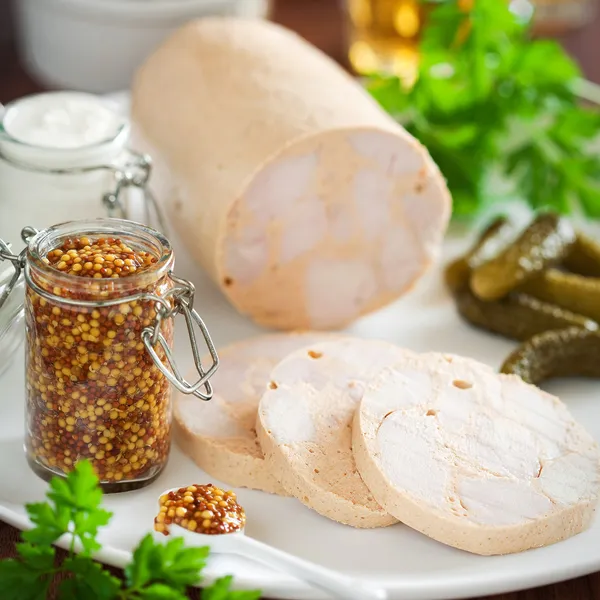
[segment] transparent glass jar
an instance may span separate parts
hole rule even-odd
[[[26,250],[11,259],[17,271],[22,268],[25,274],[26,450],[29,465],[43,479],[65,474],[81,459],[90,459],[106,492],[124,491],[145,486],[158,477],[168,460],[171,437],[171,382],[181,391],[208,401],[213,394],[209,379],[217,367],[218,359],[206,327],[193,308],[194,289],[192,284],[173,275],[174,254],[169,241],[161,234],[140,224],[117,219],[66,222],[39,232],[24,232],[28,242]],[[132,258],[147,253],[152,261],[145,269],[118,277],[92,278],[63,272],[48,262],[49,252],[66,252],[67,247],[82,248],[80,256],[74,249],[71,262],[85,254],[94,242],[108,245],[122,242]],[[191,385],[181,377],[171,353],[173,342],[173,317],[181,313],[186,319],[199,379]],[[214,361],[207,371],[201,366],[193,326],[200,328]],[[124,263],[101,245],[102,269]]]
[[[59,221],[108,216],[132,219],[166,232],[164,220],[147,186],[151,172],[151,158],[128,150],[130,138],[130,123],[114,104],[94,95],[77,92],[63,91],[36,94],[15,100],[4,107],[0,106],[0,238],[16,242],[23,227],[33,222],[40,227],[47,227]],[[0,317],[0,357],[4,359],[0,370],[7,367],[12,360],[14,349],[21,339],[22,329],[17,326],[22,319],[23,294],[16,290],[10,303],[17,311],[8,317],[8,308]]]
[[[61,91],[36,94],[20,98],[0,108],[0,238],[16,241],[22,228],[34,222],[40,227],[47,227],[61,221],[101,217],[118,217],[139,221],[165,232],[163,220],[147,186],[151,171],[151,157],[138,154],[128,149],[130,138],[130,122],[111,102],[93,95],[77,92]],[[106,121],[105,128],[96,122],[102,119]]]

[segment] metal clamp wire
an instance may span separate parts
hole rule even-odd
[[[2,308],[21,276],[26,260],[26,248],[18,255],[12,254],[10,245],[0,239],[0,261],[7,261],[11,262],[14,269],[14,272],[10,280],[0,295],[0,309]]]
[[[178,368],[168,344],[163,335],[159,332],[157,340],[164,352],[167,363],[166,366],[160,359],[154,347],[153,338],[156,330],[149,327],[142,331],[142,339],[147,350],[161,372],[179,391],[185,394],[191,394],[203,400],[208,401],[213,397],[213,390],[209,380],[218,368],[219,361],[216,350],[205,325],[201,318],[195,310],[191,310],[184,304],[180,309],[185,318],[196,368],[201,377],[194,383],[189,383],[182,375]],[[206,372],[203,368],[194,329],[194,323],[200,328],[212,358],[212,365]],[[205,389],[204,393],[200,391],[201,386]]]

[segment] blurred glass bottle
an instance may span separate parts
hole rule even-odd
[[[416,76],[419,53],[418,49],[420,36],[427,14],[435,5],[431,0],[426,4],[421,0],[344,0],[346,5],[348,50],[348,55],[351,66],[359,75],[365,75],[375,72],[389,72],[397,75],[410,85]],[[559,35],[583,25],[591,19],[597,4],[597,0],[510,0],[519,14],[525,14],[535,8],[533,33],[537,35]]]
[[[419,0],[346,0],[347,8],[347,30],[349,49],[349,58],[352,68],[359,74],[369,74],[375,72],[392,72],[409,82],[414,81],[418,60],[418,45],[426,8]]]

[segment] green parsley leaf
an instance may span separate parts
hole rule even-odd
[[[371,94],[386,111],[396,118],[400,119],[410,106],[409,97],[404,90],[402,82],[396,77],[381,76],[371,82],[370,87]]]
[[[583,106],[573,92],[581,80],[579,68],[555,41],[530,39],[528,23],[512,12],[510,3],[493,0],[440,0],[430,12],[420,45],[421,58],[416,83],[409,89],[397,78],[386,75],[373,76],[368,83],[368,89],[379,104],[426,146],[445,177],[453,197],[455,217],[470,217],[490,206],[491,174],[510,184],[516,197],[521,197],[534,208],[546,208],[566,213],[581,209],[589,216],[600,216],[600,200],[597,182],[600,174],[600,153],[591,149],[590,140],[600,138],[600,111]]]
[[[142,540],[134,552],[132,562],[126,567],[125,572],[127,583],[131,588],[141,588],[150,583],[158,582],[167,584],[175,589],[183,592],[187,586],[195,585],[200,581],[199,573],[205,566],[209,551],[209,547],[195,547],[185,548],[183,538],[175,538],[165,543],[155,542],[151,534],[147,534]]]
[[[57,504],[84,511],[89,511],[97,509],[101,505],[102,499],[102,491],[98,484],[98,479],[90,462],[86,460],[77,463],[74,469],[70,472],[66,478],[53,478],[50,484],[50,490],[48,493],[48,498]]]
[[[154,543],[151,534],[147,534],[141,541],[133,552],[132,560],[125,569],[125,575],[128,586],[138,588],[142,587],[151,581],[153,576],[150,566],[150,556],[153,551]]]
[[[50,500],[54,502],[53,512],[57,521],[63,529],[63,533],[69,529],[64,529],[65,519],[67,523],[67,527],[72,524],[70,531],[75,539],[81,543],[83,553],[89,555],[100,549],[100,545],[96,540],[98,529],[109,522],[111,513],[101,508],[102,492],[98,484],[98,479],[89,461],[79,461],[66,478],[53,478],[50,484],[50,490],[47,495]],[[44,508],[44,514],[48,517],[48,509]],[[44,543],[37,537],[38,543]],[[36,541],[28,537],[28,541]],[[56,533],[58,528],[51,532]],[[51,530],[47,529],[50,536]]]
[[[231,590],[231,585],[233,580],[232,576],[226,576],[218,579],[211,585],[204,588],[201,595],[201,600],[259,600],[261,596],[261,592],[256,590],[252,591],[237,591]]]
[[[518,68],[513,75],[517,84],[525,88],[529,87],[535,90],[543,89],[547,92],[551,92],[572,97],[572,93],[569,87],[565,87],[565,83],[573,80],[581,75],[580,70],[577,66],[565,53],[563,49],[555,40],[539,40],[535,42],[523,45],[519,58]]]
[[[2,589],[2,596],[3,600],[45,600],[50,582],[49,577],[35,574],[26,564],[14,559],[7,559],[0,562],[0,589]]]
[[[55,558],[55,550],[53,547],[45,546],[37,546],[26,542],[15,545],[20,559],[27,562],[28,566],[32,571],[36,571],[41,573],[53,570]]]
[[[154,583],[139,592],[139,598],[145,600],[187,600],[187,595],[183,592],[177,590],[165,584],[159,583]]]
[[[33,544],[49,545],[53,543],[64,534],[68,532],[70,517],[70,511],[61,507],[53,507],[47,502],[41,503],[27,504],[26,507],[30,520],[34,523],[35,527],[30,530],[23,533],[21,538]]]
[[[0,588],[3,600],[43,600],[46,596],[54,569],[55,549],[49,546],[43,547],[25,543],[17,544],[17,551],[20,559],[7,559],[0,562]]]
[[[59,588],[61,600],[80,600],[84,599],[105,600],[112,600],[116,598],[121,586],[121,581],[112,575],[99,564],[88,557],[79,555],[66,558],[61,568],[74,576],[72,578],[62,581]]]
[[[73,517],[74,527],[74,533],[79,539],[82,545],[84,555],[89,555],[99,550],[101,546],[96,540],[98,529],[103,526],[107,525],[112,515],[112,513],[102,509],[95,509],[89,512],[80,512],[77,510]]]

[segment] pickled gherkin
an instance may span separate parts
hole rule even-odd
[[[470,287],[474,294],[482,300],[497,300],[504,297],[521,284],[537,275],[545,269],[561,261],[566,255],[575,240],[575,233],[570,223],[560,216],[548,212],[538,216],[521,234],[514,242],[510,244],[496,256],[484,262],[473,269],[470,279]]]
[[[524,293],[512,293],[506,298],[496,301],[484,301],[475,296],[469,287],[469,279],[472,269],[482,263],[497,252],[498,247],[504,245],[509,236],[514,236],[514,228],[505,218],[498,218],[485,229],[471,250],[464,256],[451,263],[446,269],[445,276],[447,284],[454,296],[459,314],[467,321],[476,326],[515,340],[524,340],[536,334],[547,330],[575,326],[591,329],[595,329],[599,326],[592,320],[554,305],[543,302]]]
[[[463,256],[455,260],[448,265],[445,270],[445,281],[451,291],[455,292],[463,287],[467,286],[472,269],[486,260],[486,257],[493,255],[496,246],[509,235],[509,232],[512,228],[509,222],[503,217],[498,217],[483,230],[472,248]]]
[[[459,314],[470,324],[524,343],[507,358],[501,372],[520,375],[525,381],[536,384],[553,377],[572,376],[600,377],[600,244],[583,234],[576,234],[569,223],[557,215],[546,213],[538,216],[525,230],[515,235],[516,228],[504,219],[498,219],[489,226],[468,253],[448,266],[445,273],[446,282],[454,297]]]
[[[575,242],[566,256],[564,262],[565,267],[574,273],[586,276],[595,277],[600,277],[600,244],[585,234],[578,233]]]
[[[480,300],[467,288],[462,288],[455,296],[458,311],[463,318],[474,325],[505,337],[521,341],[543,332],[550,330],[574,326],[590,330],[597,330],[598,326],[595,321],[548,303],[543,302],[524,293],[513,293],[501,300],[488,302]]]
[[[471,270],[469,266],[467,257],[462,256],[446,266],[444,273],[445,281],[450,291],[454,294],[458,293],[463,288],[467,287]]]
[[[578,327],[570,327],[565,329],[549,331],[534,336],[514,351],[506,360],[501,368],[502,373],[519,375],[526,382],[536,384],[555,377],[581,376],[586,377],[600,377],[600,332]]]
[[[586,316],[596,321],[600,321],[600,278],[592,278],[565,272],[555,269],[549,269],[526,283],[519,289],[541,300],[555,304],[565,309],[573,311]]]

